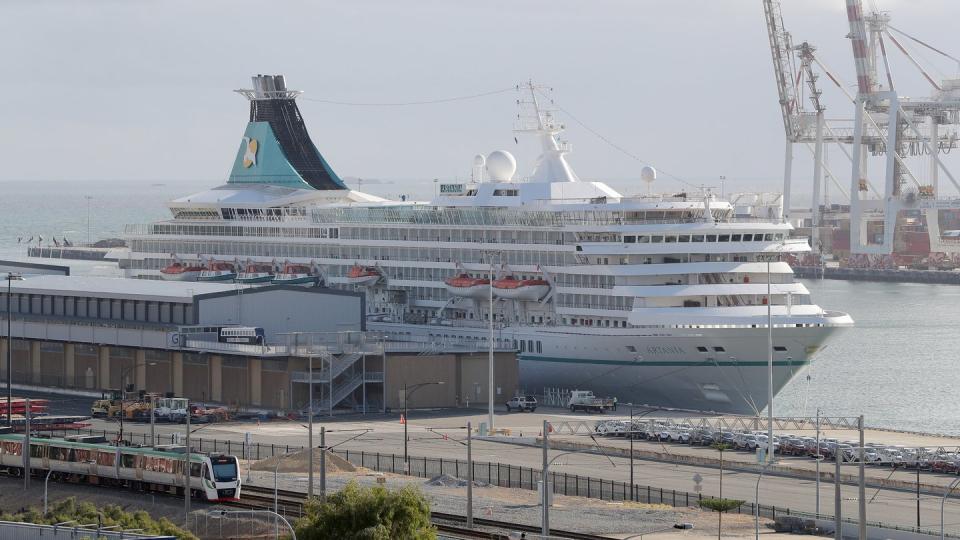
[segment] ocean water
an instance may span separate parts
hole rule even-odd
[[[823,280],[804,281],[817,303],[829,309],[847,311],[854,317],[857,327],[839,333],[806,371],[795,378],[776,398],[774,409],[777,415],[814,415],[818,407],[825,415],[855,416],[864,413],[867,425],[894,429],[960,435],[960,412],[953,409],[960,386],[960,335],[957,318],[960,314],[960,286],[877,283]],[[42,234],[47,243],[52,235],[79,243],[87,240],[87,197],[90,197],[90,227],[92,239],[120,236],[126,223],[142,223],[168,217],[165,201],[216,185],[216,181],[143,184],[87,181],[83,182],[0,182],[0,258],[25,257],[25,240]],[[109,266],[97,263],[81,263],[77,273],[108,274]]]

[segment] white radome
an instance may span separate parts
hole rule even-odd
[[[650,166],[644,166],[641,170],[641,180],[647,183],[651,183],[655,181],[657,177],[657,173],[656,169]]]
[[[497,182],[510,182],[517,168],[516,160],[512,154],[503,150],[497,150],[492,152],[487,156],[486,163],[486,169],[492,181]]]

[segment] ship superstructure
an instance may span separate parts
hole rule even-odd
[[[438,195],[429,202],[391,201],[346,189],[301,128],[289,130],[296,147],[314,151],[312,180],[297,164],[271,121],[265,126],[253,112],[259,100],[282,101],[271,109],[297,112],[292,91],[258,91],[266,83],[258,76],[251,91],[242,91],[251,101],[251,118],[227,185],[169,202],[172,220],[127,228],[130,258],[123,263],[131,277],[183,276],[182,267],[196,272],[222,262],[256,269],[259,277],[273,269],[273,282],[294,282],[366,291],[369,327],[399,339],[420,338],[439,343],[469,343],[486,348],[489,322],[493,316],[497,347],[515,349],[519,354],[522,384],[532,391],[545,387],[586,388],[627,401],[692,409],[758,413],[767,403],[767,319],[769,306],[774,328],[775,391],[781,388],[808,363],[836,329],[852,325],[850,316],[817,307],[781,255],[809,252],[807,240],[788,237],[791,229],[775,203],[757,198],[752,207],[735,206],[704,194],[625,196],[601,182],[581,180],[565,158],[570,146],[558,139],[563,127],[538,101],[538,86],[527,84],[518,131],[538,137],[543,151],[529,179],[517,179],[515,158],[502,150],[477,158],[470,182],[441,184]]]

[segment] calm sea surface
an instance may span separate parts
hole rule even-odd
[[[851,312],[857,327],[838,334],[807,371],[794,379],[775,401],[776,415],[814,415],[818,407],[826,415],[865,415],[869,426],[960,435],[960,413],[952,408],[960,402],[960,332],[957,327],[960,316],[960,286],[824,281],[805,281],[817,303],[827,308]],[[67,238],[78,243],[87,240],[87,199],[89,195],[91,238],[119,237],[125,224],[147,222],[169,216],[163,202],[213,186],[217,182],[147,184],[88,182],[0,183],[0,258],[25,256],[25,245],[17,245],[17,236],[25,241],[32,236]],[[76,272],[104,274],[111,270],[106,266],[87,262]]]

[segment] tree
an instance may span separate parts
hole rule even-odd
[[[389,490],[382,486],[362,487],[352,480],[341,491],[329,496],[324,503],[315,498],[306,502],[305,516],[296,522],[297,538],[303,540],[317,540],[333,538],[348,540],[436,540],[436,529],[431,525],[429,503],[417,486],[407,486],[398,490]]]
[[[713,510],[718,513],[718,540],[720,540],[722,525],[722,514],[727,511],[731,510],[740,506],[744,502],[731,499],[724,499],[722,491],[723,469],[723,452],[731,448],[732,446],[722,441],[722,431],[719,441],[710,446],[720,452],[719,498],[711,498],[705,499],[700,502],[701,507]]]
[[[182,540],[198,540],[193,534],[180,528],[165,518],[155,520],[145,511],[126,512],[119,505],[107,505],[99,509],[90,502],[77,502],[73,496],[54,504],[47,514],[36,508],[32,508],[13,514],[0,513],[0,520],[16,522],[53,525],[57,523],[74,522],[83,524],[100,523],[103,527],[118,526],[123,529],[141,529],[143,533],[150,534],[175,536]]]

